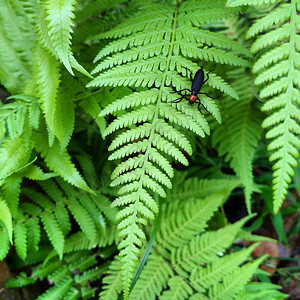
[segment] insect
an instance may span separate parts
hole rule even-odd
[[[174,103],[178,103],[185,99],[189,101],[189,105],[193,105],[198,102],[198,109],[201,113],[200,106],[200,105],[207,111],[206,107],[204,106],[200,100],[197,95],[199,94],[203,94],[210,98],[214,99],[213,98],[205,93],[200,91],[203,85],[204,84],[209,80],[209,76],[207,75],[212,71],[210,71],[206,74],[207,78],[207,79],[204,80],[204,72],[202,68],[197,71],[193,79],[192,77],[192,73],[189,69],[184,67],[186,69],[190,72],[190,79],[192,82],[191,89],[182,89],[177,91],[173,91],[173,93],[178,93],[181,97],[172,101],[169,102]],[[185,94],[181,93],[185,90]],[[189,93],[186,92],[188,91]]]

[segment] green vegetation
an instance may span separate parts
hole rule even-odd
[[[299,212],[300,206],[295,194],[300,193],[299,149],[300,145],[300,54],[300,28],[300,1],[250,0],[123,1],[119,0],[0,0],[0,202],[0,255],[18,275],[6,282],[6,288],[29,286],[47,278],[48,288],[35,296],[39,299],[215,299],[283,299],[287,297],[258,268],[268,257],[250,258],[258,242],[270,239],[249,233],[263,224],[265,218],[271,218],[280,241],[288,244],[288,239],[300,230],[299,220],[288,237],[282,228],[282,204],[287,196],[293,203],[289,212]],[[204,106],[188,105],[188,100],[171,103],[179,97],[176,91],[192,87],[187,68],[194,74],[202,67],[209,78],[198,96]],[[235,197],[244,209],[235,209],[242,214],[231,223],[232,212],[225,207]],[[241,239],[249,241],[247,246],[235,243]]]

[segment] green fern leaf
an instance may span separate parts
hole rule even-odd
[[[87,185],[71,161],[69,154],[64,149],[62,152],[58,142],[56,141],[52,147],[49,147],[47,142],[45,141],[45,137],[37,133],[35,137],[37,147],[48,166],[52,170],[61,176],[67,181],[77,187],[87,191],[91,193],[94,193]]]
[[[143,271],[133,290],[131,292],[129,298],[130,300],[147,299],[153,299],[161,294],[162,288],[166,286],[167,283],[170,276],[174,275],[172,268],[167,264],[161,256],[154,255],[150,255],[147,262],[147,267]],[[161,283],[158,286],[157,282]]]
[[[278,211],[287,192],[288,185],[294,173],[293,168],[297,163],[296,159],[299,155],[300,140],[299,138],[300,128],[299,123],[300,119],[299,98],[298,87],[299,89],[299,67],[297,63],[298,53],[298,49],[297,44],[299,40],[296,30],[296,20],[297,14],[296,1],[294,0],[289,3],[281,3],[271,14],[264,17],[257,21],[249,31],[248,36],[250,37],[267,30],[270,30],[258,38],[251,48],[251,52],[256,52],[260,49],[271,47],[271,51],[261,54],[253,68],[256,73],[260,72],[256,79],[255,83],[264,85],[260,93],[260,98],[267,97],[268,99],[261,110],[272,113],[263,121],[263,128],[270,128],[265,137],[273,139],[267,148],[274,152],[270,157],[270,161],[278,161],[274,164],[273,183],[274,212]],[[276,22],[274,17],[278,15],[282,16]]]
[[[76,69],[80,72],[90,77],[89,73],[78,63],[71,52],[70,46],[71,44],[71,36],[72,28],[75,24],[71,21],[75,16],[73,12],[76,8],[74,7],[76,0],[68,1],[56,0],[58,1],[46,1],[45,5],[47,13],[47,18],[49,31],[49,35],[52,41],[56,56],[60,59],[68,71],[73,75],[72,67]]]
[[[250,282],[245,286],[245,290],[240,293],[237,297],[237,299],[244,300],[262,300],[267,299],[282,300],[288,297],[289,296],[278,291],[277,290],[282,288],[279,286],[271,283],[263,282]]]
[[[12,223],[12,218],[11,213],[8,207],[6,202],[1,198],[0,199],[0,220],[4,223],[5,227],[6,227],[10,242],[12,243],[12,234],[13,230]]]
[[[168,199],[173,200],[173,199],[184,200],[188,198],[204,198],[212,194],[220,192],[225,190],[228,188],[229,192],[238,186],[240,182],[235,176],[230,179],[203,179],[199,180],[198,178],[186,178],[182,184],[182,176],[179,177],[175,177],[174,187],[168,194]]]
[[[193,289],[189,285],[182,277],[178,276],[174,276],[169,280],[168,285],[170,286],[170,290],[165,291],[160,298],[160,299],[164,300],[173,299],[179,299],[177,300],[183,299],[181,300],[188,299],[193,293]]]
[[[59,138],[59,140],[62,140],[62,128],[56,126],[61,124],[56,122],[56,113],[57,93],[60,81],[59,66],[58,62],[54,58],[49,51],[41,47],[37,47],[35,54],[36,74],[35,74],[38,87],[38,95],[42,100],[42,108],[45,115],[46,122],[53,134]]]
[[[207,264],[207,266],[194,269],[191,273],[190,279],[194,287],[196,287],[199,291],[203,292],[210,287],[214,285],[217,281],[221,281],[224,276],[240,266],[249,257],[252,252],[257,246],[257,244],[253,244],[252,246],[245,249],[241,251],[235,252],[225,256],[219,258],[215,260],[210,264]]]
[[[21,259],[25,260],[27,253],[27,228],[23,222],[23,225],[20,221],[20,224],[16,224],[14,227],[14,239],[16,250],[18,255]]]
[[[210,132],[207,120],[198,110],[183,103],[173,104],[167,103],[179,97],[171,94],[170,85],[177,89],[188,88],[190,84],[182,75],[187,73],[184,67],[190,68],[194,73],[199,67],[192,60],[199,59],[204,63],[209,61],[238,66],[249,66],[249,62],[240,56],[249,56],[247,50],[235,42],[221,35],[198,29],[193,24],[199,26],[225,18],[239,11],[225,8],[224,3],[218,1],[217,8],[189,10],[191,6],[198,4],[194,0],[174,6],[167,4],[157,4],[145,5],[141,11],[112,30],[96,37],[115,39],[100,51],[94,60],[99,62],[92,73],[101,73],[87,85],[91,87],[114,86],[146,87],[150,89],[135,92],[111,103],[100,113],[101,117],[111,114],[122,112],[105,130],[104,135],[108,135],[120,129],[124,130],[112,143],[110,149],[114,151],[108,159],[125,159],[114,171],[112,185],[121,187],[119,191],[122,195],[113,202],[113,206],[123,207],[117,216],[119,223],[118,229],[123,240],[119,245],[121,260],[123,264],[122,273],[125,300],[127,298],[140,247],[145,236],[140,227],[155,216],[157,205],[148,190],[152,190],[163,198],[166,194],[162,186],[170,187],[170,178],[173,174],[169,160],[174,159],[185,165],[189,163],[182,151],[191,154],[193,150],[188,139],[184,138],[180,130],[188,129],[203,137]],[[237,98],[237,94],[216,74],[212,74],[212,82],[208,84]],[[221,117],[215,102],[209,98],[201,95],[201,101],[217,121],[221,123]],[[213,47],[207,48],[204,43],[209,43]],[[192,37],[198,44],[189,42]],[[198,19],[198,25],[192,20]],[[198,16],[192,16],[195,11]]]
[[[66,148],[73,133],[75,122],[75,106],[69,96],[62,92],[61,91],[58,95],[58,100],[56,104],[56,123],[62,123],[56,127],[62,127],[61,148]]]
[[[212,261],[217,258],[218,254],[228,247],[233,241],[235,236],[238,232],[243,224],[248,220],[244,219],[240,221],[219,230],[215,232],[207,232],[200,236],[196,236],[189,244],[182,246],[172,250],[171,255],[171,260],[173,264],[176,264],[176,269],[179,274],[185,274],[192,271],[195,263],[199,262],[206,263]]]
[[[243,5],[261,5],[270,3],[274,3],[278,1],[279,0],[227,0],[227,5],[231,7],[233,7]]]
[[[22,178],[16,174],[14,176],[14,174],[5,179],[5,180],[2,187],[3,193],[3,197],[6,201],[7,204],[13,217],[17,215],[18,213],[18,207],[19,205],[21,188]]]
[[[121,266],[121,262],[117,259],[110,264],[108,274],[103,280],[103,289],[100,295],[99,299],[108,300],[113,300],[118,298],[118,294],[120,294],[122,289]]]
[[[84,207],[83,207],[74,199],[68,203],[68,209],[69,207],[70,211],[83,231],[91,240],[93,243],[96,239],[96,229],[92,220],[90,216],[87,212]]]
[[[225,189],[206,198],[204,204],[202,199],[185,198],[185,202],[179,199],[164,203],[159,230],[151,252],[136,284],[130,294],[129,299],[192,299],[238,299],[239,294],[244,295],[245,286],[265,256],[253,262],[246,262],[250,259],[250,255],[257,243],[244,250],[228,253],[224,250],[236,239],[241,227],[249,218],[245,218],[234,224],[229,225],[216,231],[209,231],[201,232],[207,220],[202,220],[202,215],[204,219],[211,206],[215,211],[222,202],[216,203],[215,199],[223,196],[228,197],[230,191]],[[167,226],[171,246],[161,243],[161,234]],[[113,262],[116,266],[114,273],[119,276],[121,266],[118,255]],[[179,227],[184,234],[181,238],[177,233]],[[195,242],[202,240],[203,244],[198,248]],[[198,219],[192,215],[195,210],[197,213]],[[214,213],[209,212],[208,220]],[[185,253],[181,253],[183,249],[189,249]],[[118,291],[120,291],[120,282],[118,282]],[[111,285],[115,283],[112,276]],[[196,225],[202,221],[202,226]],[[194,220],[190,223],[191,216]],[[119,296],[115,293],[114,297]]]
[[[68,277],[64,277],[66,278],[61,278],[61,279],[56,285],[49,289],[43,294],[36,299],[38,300],[43,300],[58,299],[64,296],[67,291],[71,288],[73,283],[73,279]]]
[[[26,223],[27,227],[28,245],[28,251],[38,251],[38,246],[40,241],[41,235],[40,225],[39,222],[38,218],[30,218]]]
[[[33,3],[28,3],[28,9],[24,10],[21,1],[14,2],[8,1],[1,1],[0,6],[0,41],[1,45],[0,54],[0,82],[12,93],[21,93],[25,84],[29,81],[31,74],[31,65],[32,51],[35,38],[33,23],[31,19],[35,17],[36,11]]]
[[[54,173],[44,173],[41,168],[35,165],[30,165],[22,172],[24,176],[32,180],[45,180],[55,176],[58,176]]]
[[[15,172],[23,167],[28,163],[30,152],[30,146],[27,139],[23,136],[20,136],[12,140],[6,139],[2,144],[0,150],[0,165],[2,166],[0,172],[0,184],[3,183],[3,180]]]
[[[159,249],[163,248],[171,251],[174,248],[185,242],[190,240],[205,229],[206,223],[228,195],[224,190],[221,192],[213,194],[200,201],[190,201],[185,204],[184,209],[179,207],[175,208],[171,203],[168,207],[169,210],[164,213],[163,218],[165,221],[157,234],[156,240],[156,244]],[[179,217],[177,213],[178,209],[184,211],[184,214]],[[169,211],[174,211],[171,215]],[[161,210],[165,210],[164,206]],[[178,203],[174,204],[178,206]]]
[[[37,129],[39,125],[40,108],[36,100],[35,102],[32,101],[29,108],[29,118],[30,124],[33,129]]]
[[[64,239],[63,233],[60,228],[57,222],[57,221],[51,213],[48,212],[43,214],[40,217],[43,224],[46,232],[54,248],[57,252],[61,259],[63,255]]]
[[[236,294],[242,289],[244,284],[249,280],[254,272],[262,262],[262,261],[266,259],[266,256],[262,256],[253,262],[245,265],[236,270],[230,274],[227,275],[223,280],[223,284],[216,284],[209,290],[209,294],[210,298],[219,300],[224,299],[234,299]]]
[[[7,228],[1,228],[0,233],[0,258],[3,259],[5,258],[10,248],[9,238],[8,233],[6,229]]]
[[[6,229],[1,228],[0,233],[0,258],[3,259],[5,258],[10,248],[10,242],[8,233]]]
[[[288,18],[289,20],[290,12],[289,6],[288,4],[284,4],[279,7],[279,9],[274,10],[269,13],[262,19],[258,19],[251,27],[248,31],[246,37],[246,38],[250,38],[260,33],[274,25],[276,25],[285,22]]]
[[[251,79],[242,71],[244,75],[243,80],[241,80],[241,72],[239,72],[234,75],[235,79],[233,86],[238,92],[240,96],[240,100],[235,103],[226,98],[222,101],[222,108],[225,118],[222,126],[218,127],[213,131],[212,138],[213,144],[218,150],[220,155],[226,155],[226,161],[230,161],[230,164],[243,184],[246,204],[248,212],[251,213],[251,195],[254,190],[254,183],[252,171],[252,162],[254,155],[261,133],[260,125],[262,121],[262,114],[258,112],[254,105],[252,92],[248,83]],[[248,79],[245,80],[245,75]]]

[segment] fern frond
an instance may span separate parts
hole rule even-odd
[[[36,279],[39,278],[44,279],[46,276],[55,284],[36,299],[62,299],[67,300],[69,299],[88,298],[93,296],[95,291],[94,288],[86,288],[88,279],[94,280],[99,277],[102,272],[106,271],[106,267],[102,268],[96,267],[96,263],[95,254],[90,254],[85,251],[80,251],[67,255],[63,262],[57,260],[39,267],[33,275]],[[74,270],[78,270],[79,274],[74,275]]]
[[[59,59],[60,59],[68,71],[73,75],[74,75],[72,67],[89,77],[91,77],[87,71],[80,65],[74,57],[71,51],[70,44],[71,46],[71,38],[72,28],[74,24],[72,20],[75,16],[74,13],[76,0],[68,1],[49,1],[47,0],[44,5],[45,7],[46,18],[47,22],[48,34],[51,40],[52,44],[48,49]]]
[[[49,22],[49,35],[52,40],[54,47],[58,56],[61,60],[68,71],[74,76],[69,59],[69,53],[70,49],[71,39],[72,26],[74,26],[71,20],[74,18],[74,10],[75,0],[71,1],[46,1],[46,7],[48,15],[47,19]]]
[[[240,182],[235,176],[230,179],[203,179],[199,180],[198,178],[186,178],[183,183],[181,178],[184,178],[181,173],[181,177],[175,178],[174,186],[172,190],[168,192],[168,199],[171,200],[175,199],[184,200],[188,198],[204,198],[212,194],[228,189],[229,192],[238,186]]]
[[[289,297],[289,296],[278,291],[281,287],[277,285],[271,283],[263,282],[249,282],[245,287],[244,291],[241,292],[237,297],[237,299],[244,300],[260,300],[267,299],[282,300]]]
[[[178,276],[174,276],[169,280],[168,284],[170,288],[170,289],[164,292],[160,298],[160,299],[164,300],[171,299],[189,299],[190,297],[193,293],[193,289],[189,285],[182,277]]]
[[[45,139],[45,137],[40,134],[36,134],[34,138],[36,142],[37,147],[49,168],[61,176],[67,181],[75,186],[87,191],[91,193],[94,193],[88,186],[77,170],[72,162],[70,157],[66,150],[61,151],[60,147],[58,142],[56,140],[52,147],[50,147]]]
[[[0,165],[2,166],[0,170],[0,185],[2,184],[4,179],[11,175],[15,172],[23,168],[27,165],[31,151],[31,146],[27,136],[21,135],[13,139],[6,139],[2,144],[0,150]]]
[[[248,219],[243,219],[236,223],[228,225],[216,231],[207,231],[203,233],[202,230],[207,220],[202,220],[202,217],[210,219],[214,212],[209,212],[210,216],[206,216],[209,207],[217,208],[223,201],[216,203],[216,198],[228,197],[229,191],[225,190],[212,194],[204,200],[187,197],[184,202],[177,198],[171,202],[165,202],[162,213],[160,227],[157,233],[157,237],[147,262],[136,284],[130,294],[129,299],[190,299],[240,299],[236,296],[245,292],[245,286],[265,256],[253,262],[247,262],[250,258],[250,254],[257,245],[256,243],[246,249],[228,254],[225,250],[235,239],[241,227]],[[165,227],[169,228],[168,234],[172,243],[170,256],[169,245],[161,243],[161,237]],[[186,232],[184,236],[179,237],[177,224],[186,219],[183,223],[191,226],[181,226],[182,232]],[[198,222],[204,223],[200,226],[197,225],[196,217],[190,215],[197,210]],[[203,247],[198,248],[195,241],[201,241]],[[121,267],[117,256],[113,263]],[[190,249],[183,254],[182,249]],[[173,218],[174,214],[178,218]],[[190,224],[190,218],[193,219]]]
[[[288,20],[290,16],[290,12],[289,5],[287,4],[282,4],[278,9],[274,10],[269,13],[264,17],[263,22],[259,20],[253,24],[247,33],[246,38],[250,38],[264,31],[274,25],[281,24],[287,20]]]
[[[26,222],[27,228],[27,233],[28,241],[27,239],[28,249],[36,252],[39,248],[39,244],[41,237],[41,230],[38,218],[31,218]]]
[[[206,9],[199,8],[194,0],[174,6],[167,4],[157,4],[145,5],[137,14],[110,31],[99,34],[98,38],[110,38],[115,39],[99,52],[94,60],[99,62],[92,73],[101,73],[87,85],[91,87],[113,86],[148,87],[148,90],[137,91],[108,105],[100,114],[100,116],[122,112],[105,130],[104,135],[110,134],[120,129],[125,129],[112,143],[110,149],[114,151],[109,159],[125,159],[113,172],[113,186],[121,185],[120,191],[121,196],[113,202],[113,206],[126,206],[118,213],[120,236],[124,239],[119,246],[123,264],[123,282],[125,299],[128,295],[129,288],[140,247],[145,236],[140,227],[153,217],[157,211],[157,206],[149,190],[165,197],[164,186],[170,187],[170,177],[172,173],[168,159],[174,159],[187,166],[188,161],[182,151],[191,154],[192,148],[188,139],[184,138],[180,130],[185,129],[190,130],[203,137],[211,131],[205,118],[197,109],[190,107],[185,103],[173,104],[167,103],[179,97],[172,95],[170,85],[177,89],[188,88],[190,83],[181,75],[186,74],[184,67],[189,67],[194,74],[199,68],[192,60],[201,60],[203,64],[210,61],[239,66],[249,66],[249,62],[241,56],[249,56],[245,48],[224,36],[195,28],[216,20],[220,20],[229,15],[238,12],[238,9],[225,9],[224,4],[218,1],[216,8]],[[212,82],[208,84],[237,98],[237,94],[216,74],[212,74]],[[221,123],[221,117],[217,107],[213,100],[204,96],[200,100],[217,121]],[[197,5],[194,11],[189,10],[193,5]],[[211,45],[208,49],[203,43]],[[196,25],[194,19],[198,20]]]
[[[46,121],[52,133],[57,136],[59,140],[62,140],[62,128],[56,126],[61,124],[56,122],[57,94],[60,81],[59,64],[49,51],[37,45],[36,51],[34,54],[36,67],[36,71],[35,75],[38,86],[38,95],[42,100],[42,108],[44,112]]]
[[[238,91],[240,98],[238,102],[233,102],[226,98],[222,101],[222,110],[225,117],[223,122],[223,126],[217,127],[213,132],[212,137],[213,145],[217,147],[220,155],[226,155],[225,159],[230,162],[230,164],[240,179],[244,187],[245,200],[247,209],[250,214],[251,210],[251,195],[254,189],[254,184],[252,168],[252,162],[254,155],[261,133],[260,125],[262,121],[262,114],[258,112],[253,103],[253,95],[248,83],[252,79],[243,72],[243,80],[241,80],[241,72],[237,72],[233,76],[235,80],[232,85]]]
[[[19,220],[20,222],[20,224],[16,224],[14,227],[14,241],[17,253],[21,259],[25,260],[27,253],[27,228],[24,223],[22,225],[22,221],[24,220]]]
[[[235,236],[241,228],[241,226],[248,220],[244,219],[240,221],[214,232],[206,232],[200,236],[199,235],[192,239],[188,244],[184,245],[172,250],[171,255],[171,259],[172,263],[176,265],[176,269],[179,274],[186,274],[186,272],[190,272],[194,269],[194,265],[198,262],[207,263],[212,261],[216,259],[218,255],[224,251],[234,240]]]
[[[274,3],[278,1],[279,0],[227,0],[227,5],[231,7],[233,7],[243,5],[261,5],[270,3]]]
[[[82,205],[74,199],[68,203],[68,207],[70,211],[86,235],[89,236],[92,242],[96,240],[96,229],[94,223],[89,214]]]
[[[13,139],[21,134],[27,129],[30,133],[30,129],[28,127],[28,123],[31,128],[36,129],[38,128],[39,120],[40,110],[37,98],[29,96],[23,95],[15,95],[10,97],[16,100],[12,103],[6,104],[0,107],[0,122],[3,126],[2,136],[3,135],[8,132],[9,137]]]
[[[3,259],[5,258],[10,248],[10,242],[8,233],[6,228],[0,228],[3,230],[0,230],[0,258]]]
[[[91,249],[96,245],[103,246],[112,244],[115,239],[115,230],[110,221],[115,215],[114,211],[107,212],[108,203],[103,195],[98,196],[81,193],[75,188],[57,177],[56,182],[52,180],[41,181],[40,185],[44,193],[38,192],[32,189],[22,189],[22,194],[26,196],[27,201],[23,201],[19,208],[18,215],[14,221],[17,232],[15,238],[15,242],[19,256],[23,258],[31,251],[36,251],[39,247],[41,235],[41,229],[44,229],[55,251],[49,254],[49,260],[57,255],[62,258],[63,254],[85,249]],[[82,231],[72,238],[67,238],[72,229],[70,217],[72,216]],[[8,193],[3,194],[8,196]]]
[[[11,213],[7,204],[1,197],[0,200],[0,219],[4,224],[8,233],[9,239],[11,243],[12,241],[12,231],[13,233],[12,218]]]
[[[296,31],[296,24],[297,12],[296,1],[294,0],[289,3],[281,3],[271,14],[264,17],[257,21],[249,31],[247,36],[251,37],[267,30],[268,32],[260,36],[253,45],[250,51],[255,52],[261,49],[271,47],[271,51],[261,54],[253,68],[256,73],[260,72],[254,83],[263,85],[260,95],[261,98],[266,97],[268,98],[261,110],[272,113],[263,121],[263,128],[271,128],[265,136],[274,140],[267,147],[274,152],[270,157],[270,161],[277,161],[273,167],[274,212],[278,211],[287,192],[288,185],[294,173],[293,168],[297,163],[296,159],[299,155],[300,140],[299,138],[300,128],[299,123],[300,119],[299,96],[298,92],[299,84],[299,66],[297,62],[299,55],[298,51],[299,37]],[[274,22],[277,15],[282,16]]]
[[[262,256],[253,262],[245,265],[228,274],[223,280],[223,284],[216,284],[211,288],[209,290],[209,294],[210,298],[219,300],[224,299],[234,299],[238,292],[243,289],[243,285],[250,279],[255,271],[262,262],[262,261],[266,259],[266,256]]]
[[[118,294],[120,294],[122,289],[121,267],[121,263],[119,259],[116,259],[110,264],[108,272],[108,275],[104,277],[103,282],[103,289],[101,293],[100,294],[100,298],[106,300],[113,300],[118,298]]]
[[[222,192],[213,194],[200,201],[187,201],[184,206],[184,209],[178,206],[177,202],[173,205],[171,202],[168,206],[168,210],[164,207],[162,207],[163,213],[163,219],[165,220],[161,226],[160,230],[157,234],[156,241],[156,246],[160,249],[161,247],[170,251],[175,247],[177,247],[185,242],[190,241],[193,237],[201,232],[203,232],[206,227],[206,223],[228,195],[223,189]],[[178,215],[179,210],[185,213]]]
[[[137,283],[131,293],[129,299],[132,300],[137,299],[135,300],[142,299],[153,299],[161,294],[162,289],[166,287],[168,280],[170,276],[174,275],[172,268],[167,264],[161,256],[151,255],[148,259],[147,266],[142,273]],[[151,278],[151,280],[148,279]]]
[[[18,214],[18,207],[20,199],[21,188],[22,178],[16,174],[13,174],[5,179],[2,186],[2,191],[1,195],[5,200],[13,217],[17,216]]]
[[[28,9],[25,11],[21,1],[1,1],[0,6],[0,41],[1,45],[0,54],[0,59],[1,65],[0,70],[0,80],[5,87],[12,93],[21,93],[26,83],[30,79],[31,73],[31,68],[32,50],[35,37],[32,21],[36,13],[34,3],[28,4]]]
[[[190,279],[194,287],[196,287],[200,291],[205,292],[205,290],[214,285],[217,281],[221,281],[224,276],[240,266],[244,262],[245,262],[252,252],[257,245],[258,244],[253,244],[253,245],[243,250],[232,253],[216,259],[205,267],[200,267],[192,270],[191,274]]]

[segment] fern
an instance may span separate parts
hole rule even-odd
[[[130,299],[284,299],[277,286],[263,283],[248,283],[263,258],[252,260],[249,256],[257,243],[246,248],[230,247],[236,240],[245,239],[252,242],[267,240],[241,229],[249,217],[228,225],[222,206],[234,189],[243,186],[249,212],[251,195],[255,188],[251,164],[260,134],[259,124],[262,116],[255,107],[250,86],[252,79],[247,71],[253,57],[258,58],[253,69],[258,75],[254,83],[261,86],[260,98],[267,97],[263,110],[276,112],[265,120],[265,125],[275,126],[267,135],[275,139],[271,146],[276,149],[271,159],[288,162],[284,168],[275,165],[275,179],[288,182],[298,150],[299,72],[297,63],[299,42],[296,34],[299,18],[295,12],[299,1],[247,0],[228,0],[227,4],[235,7],[226,9],[224,0],[210,1],[187,0],[183,1],[63,0],[6,0],[0,3],[0,260],[5,260],[11,270],[22,272],[7,283],[6,287],[22,287],[32,284],[43,285],[43,290],[38,299],[115,299],[119,298]],[[205,108],[200,112],[185,101],[176,104],[170,102],[179,97],[175,90],[190,88],[190,78],[201,66],[210,77],[201,90],[214,98],[199,94]],[[223,165],[223,155],[236,175],[224,175],[221,171]],[[251,51],[243,37],[253,20],[253,25],[246,35],[254,41]],[[160,210],[154,228],[149,223]],[[267,4],[256,10],[246,5]],[[192,162],[188,170],[173,171],[187,165]],[[281,156],[280,148],[286,149],[287,155]],[[137,264],[142,254],[141,262],[136,272]],[[286,145],[275,148],[283,141]],[[282,114],[289,116],[283,121]],[[284,169],[286,174],[276,172]]]
[[[12,220],[11,213],[8,207],[6,202],[5,201],[1,199],[0,202],[0,219],[4,224],[8,233],[9,239],[11,243],[12,241],[12,233],[13,229],[12,224]]]
[[[0,184],[4,183],[4,180],[19,170],[26,167],[29,161],[30,156],[31,144],[26,135],[24,136],[19,136],[14,139],[6,139],[3,143],[0,149],[0,163],[2,167],[0,173]]]
[[[282,3],[273,11],[253,24],[246,37],[251,38],[259,33],[268,32],[256,39],[251,48],[252,53],[258,52],[259,58],[253,66],[253,72],[260,73],[256,78],[255,83],[263,86],[259,97],[268,99],[261,110],[272,113],[263,122],[263,128],[270,128],[266,135],[267,138],[272,138],[273,140],[269,145],[269,150],[274,151],[270,157],[270,161],[276,161],[273,167],[274,171],[273,189],[274,191],[274,212],[278,211],[287,192],[288,185],[294,173],[293,168],[297,163],[296,159],[299,155],[299,150],[300,142],[299,138],[300,128],[298,122],[300,121],[299,98],[299,93],[297,87],[299,87],[299,67],[297,63],[299,56],[298,49],[299,37],[296,33],[296,27],[299,27],[299,20],[297,13],[296,0],[289,3]],[[261,51],[265,49],[269,49],[265,54]],[[280,18],[276,17],[280,14]]]
[[[142,86],[150,89],[133,93],[109,105],[101,112],[100,117],[128,108],[127,113],[121,115],[110,124],[103,134],[108,135],[119,129],[126,129],[113,142],[110,148],[113,152],[109,159],[126,159],[117,167],[112,176],[112,186],[123,185],[120,190],[121,196],[113,202],[113,206],[122,206],[124,208],[118,213],[120,236],[124,238],[120,245],[123,267],[123,278],[125,298],[128,293],[138,254],[144,235],[140,228],[140,224],[145,224],[148,219],[153,219],[158,207],[149,191],[157,192],[162,198],[166,195],[163,186],[171,187],[170,178],[173,174],[167,157],[169,156],[185,165],[189,164],[182,150],[190,154],[192,149],[190,143],[175,126],[176,124],[203,137],[209,133],[209,127],[204,117],[195,109],[189,107],[184,103],[170,106],[169,101],[176,98],[170,94],[169,84],[178,89],[187,87],[187,80],[178,74],[187,72],[183,67],[188,67],[194,72],[198,69],[191,59],[224,63],[239,66],[249,66],[248,62],[229,50],[233,49],[241,54],[246,53],[245,48],[225,37],[211,32],[197,29],[195,20],[201,20],[201,25],[228,16],[235,11],[225,10],[221,2],[217,2],[219,8],[213,13],[213,7],[206,7],[205,11],[200,3],[186,2],[176,6],[162,5],[147,6],[134,17],[99,37],[116,39],[101,50],[95,60],[100,62],[92,73],[103,72],[87,86]],[[235,92],[217,75],[211,72],[211,79],[207,84],[237,98]],[[210,113],[220,122],[220,114],[214,102],[203,96],[202,102]],[[204,43],[214,45],[210,48],[205,47]],[[228,50],[219,49],[220,45]],[[198,47],[193,43],[198,41]],[[125,158],[134,155],[133,158]]]
[[[72,27],[75,24],[71,21],[75,16],[73,12],[75,9],[74,4],[75,6],[76,1],[48,1],[46,0],[44,4],[45,12],[46,16],[46,20],[48,31],[48,35],[51,41],[51,47],[49,44],[45,44],[51,52],[58,58],[60,59],[68,71],[73,75],[72,67],[86,75],[90,77],[89,73],[77,62],[72,53],[70,48]]]
[[[212,135],[213,144],[218,150],[220,155],[225,155],[226,161],[230,161],[231,166],[239,177],[245,189],[245,199],[248,212],[251,213],[251,195],[254,190],[254,185],[252,169],[252,162],[254,155],[261,133],[260,125],[262,121],[262,115],[255,107],[253,101],[253,96],[249,84],[251,80],[250,76],[246,76],[243,70],[244,76],[241,81],[242,70],[231,75],[235,80],[232,86],[239,92],[240,100],[236,102],[232,102],[230,98],[225,98],[221,103],[224,117],[222,126],[215,128]]]
[[[85,299],[92,297],[95,292],[95,288],[89,287],[88,281],[96,280],[100,275],[103,272],[108,268],[104,266],[101,268],[97,267],[97,263],[96,254],[90,254],[86,251],[78,251],[68,255],[61,261],[53,259],[52,261],[40,266],[41,267],[35,269],[31,277],[27,277],[24,273],[18,277],[11,280],[6,283],[6,287],[18,287],[27,285],[33,283],[33,281],[38,279],[42,280],[47,277],[51,280],[52,286],[44,293],[37,298],[38,300],[59,299],[77,299],[81,297]]]
[[[269,283],[265,283],[251,282],[245,286],[245,290],[239,295],[239,299],[243,300],[250,299],[264,300],[267,296],[270,299],[279,300],[284,299],[288,297],[288,295],[279,292],[276,290],[280,287],[279,286]]]
[[[180,176],[173,178],[174,184],[173,189],[169,191],[168,194],[167,200],[179,199],[184,200],[188,198],[206,197],[212,194],[226,189],[227,187],[231,188],[235,188],[240,185],[240,180],[233,176],[228,177],[224,179],[199,179],[195,177],[186,178],[184,174],[180,174]]]
[[[100,294],[100,298],[105,300],[109,300],[109,299],[113,300],[118,298],[118,294],[120,293],[122,289],[121,274],[121,263],[118,258],[110,264],[109,269],[109,275],[104,278],[103,281],[105,284],[103,291]]]
[[[250,254],[258,244],[254,244],[248,248],[228,254],[224,251],[234,240],[242,225],[246,222],[247,218],[236,223],[214,231],[203,231],[214,212],[229,194],[234,186],[228,187],[203,199],[186,198],[184,202],[179,199],[175,199],[170,203],[162,206],[162,214],[160,227],[151,253],[137,283],[129,295],[129,299],[203,299],[238,299],[239,295],[245,294],[245,286],[258,266],[265,257],[252,262],[247,262]],[[116,272],[116,264],[121,265],[117,256],[112,270],[104,281],[104,292],[112,289],[113,285],[117,284],[116,275],[120,276],[120,271]],[[208,215],[208,206],[212,209]]]
[[[247,5],[260,5],[265,4],[278,2],[278,0],[227,0],[227,5],[232,6]]]
[[[30,251],[38,251],[41,238],[41,231],[44,229],[53,247],[61,258],[64,252],[68,253],[78,248],[80,244],[78,241],[81,239],[86,248],[98,243],[103,245],[112,243],[110,225],[115,216],[114,212],[106,209],[109,205],[108,200],[102,195],[86,195],[81,193],[76,189],[62,180],[58,179],[54,181],[50,179],[45,181],[41,181],[39,185],[43,188],[44,193],[38,192],[32,189],[25,188],[17,190],[15,195],[4,186],[5,189],[3,194],[12,207],[14,228],[14,242],[16,246],[17,254],[24,260]],[[74,218],[88,241],[78,237],[77,247],[67,240],[67,244],[64,243],[71,230],[71,226],[70,215]],[[13,197],[18,198],[20,192],[30,200],[25,202],[20,205],[17,214],[13,205]],[[4,218],[6,227],[1,227],[2,233],[7,235],[11,240],[11,229],[9,225],[9,220]]]
[[[0,57],[1,64],[0,71],[0,81],[10,92],[19,93],[23,90],[25,83],[30,79],[31,73],[31,61],[33,44],[35,38],[32,20],[35,17],[36,13],[33,3],[28,3],[25,11],[23,5],[25,4],[21,1],[1,1],[0,6],[0,44],[1,42]]]

